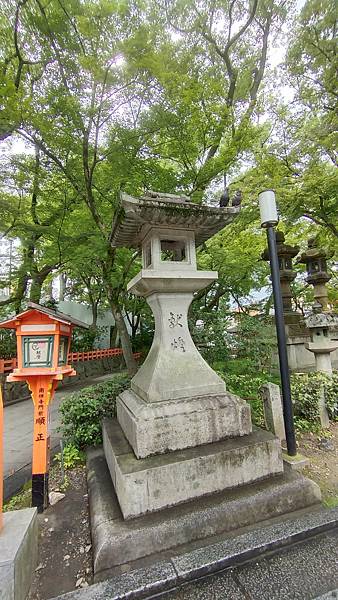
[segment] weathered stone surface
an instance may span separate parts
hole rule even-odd
[[[323,532],[334,529],[338,523],[338,509],[332,512],[328,510],[319,511],[294,518],[286,519],[282,522],[261,527],[221,542],[172,558],[173,563],[180,580],[187,580],[206,575],[257,557],[268,551],[287,546]]]
[[[175,549],[191,542],[232,531],[264,520],[318,504],[320,500],[320,492],[318,486],[298,473],[290,472],[281,476],[272,477],[263,481],[199,499],[134,519],[124,520],[118,503],[103,454],[102,449],[90,449],[87,454],[88,487],[91,519],[91,533],[93,545],[94,571],[96,579],[113,567],[127,563],[171,549],[173,556],[178,553]],[[294,535],[302,535],[301,531],[308,530],[318,532],[333,527],[338,520],[338,508],[333,511],[317,511],[310,515],[303,515],[298,522],[290,519],[289,526],[283,517],[282,523],[270,530],[268,542],[264,542],[263,538],[259,538],[259,547],[274,540],[289,539]],[[209,570],[217,570],[217,563],[223,559],[218,550],[206,550],[204,557],[196,558],[196,569],[207,565],[205,573]],[[241,548],[244,553],[254,541],[250,531],[246,547],[243,538]],[[181,576],[185,568],[185,578],[190,578],[191,566],[186,566],[181,562]],[[232,548],[228,544],[227,561],[231,553],[236,554],[238,548],[234,542]],[[214,552],[215,568],[210,568],[210,552]],[[223,544],[232,543],[230,539]]]
[[[310,464],[310,460],[306,457],[298,453],[297,454],[296,456],[291,456],[284,452],[283,451],[282,455],[285,468],[292,470],[301,471]]]
[[[251,433],[252,429],[250,413],[250,406],[242,399],[226,392],[217,396],[205,396],[168,402],[147,403],[129,389],[120,395],[117,400],[117,419],[136,456],[142,458],[152,455],[214,442],[230,437],[241,436]]]
[[[117,247],[122,246],[138,247],[145,227],[149,229],[160,224],[164,227],[174,227],[188,231],[194,231],[197,245],[202,243],[232,221],[240,211],[240,207],[229,206],[221,208],[191,203],[181,199],[179,210],[174,209],[175,205],[167,194],[162,199],[151,197],[133,198],[122,191],[121,196],[121,203],[116,212],[112,232],[112,244]]]
[[[209,284],[206,278],[208,274],[211,283],[216,277],[216,273],[197,271],[179,273],[175,272],[166,273],[162,270],[157,272],[148,270],[152,278],[147,287],[152,287],[152,293],[146,296],[147,301],[154,315],[155,323],[155,331],[152,346],[143,364],[132,380],[131,389],[147,402],[158,402],[204,395],[217,395],[225,392],[225,383],[211,368],[199,353],[191,337],[188,326],[187,314],[190,304],[193,299],[193,293],[185,291],[187,287],[198,290]],[[136,283],[145,285],[145,271],[141,271],[142,278]],[[129,289],[135,294],[135,285]],[[163,292],[155,291],[163,287]]]
[[[112,579],[95,584],[84,589],[58,596],[56,600],[126,600],[148,598],[154,594],[173,588],[177,582],[177,576],[171,562],[160,562],[153,566],[146,568],[133,571]]]
[[[105,455],[124,518],[134,517],[219,491],[252,482],[283,472],[283,466],[279,440],[266,431],[260,430],[242,438],[231,439],[161,455],[137,460],[116,419],[104,419],[103,424],[103,440]]]
[[[325,592],[329,589],[338,588],[338,572],[337,567],[338,555],[337,532],[331,532],[322,536],[308,540],[302,544],[298,544],[284,553],[280,553],[271,557],[264,558],[252,564],[236,569],[236,579],[245,590],[248,598],[259,600],[309,600]]]
[[[1,600],[25,600],[30,587],[37,559],[38,537],[37,508],[26,509],[4,513],[4,526],[0,536],[0,594]]]
[[[337,531],[331,531],[326,534],[310,538],[302,543],[273,553],[273,554],[231,569],[227,569],[207,577],[182,583],[178,577],[172,590],[158,597],[168,600],[249,600],[325,600],[337,600],[338,595],[337,548]],[[137,583],[138,579],[151,580],[152,567],[136,570],[89,587],[81,593],[74,592],[60,596],[56,600],[129,600],[144,597],[141,589],[138,593]],[[146,597],[155,598],[149,588]],[[130,581],[129,590],[121,583]],[[209,547],[205,547],[206,555]],[[334,591],[327,592],[328,588]]]
[[[313,600],[337,600],[338,596],[338,588],[336,589],[331,591],[323,595],[319,596],[318,596]]]
[[[261,391],[263,402],[264,413],[266,428],[277,436],[281,441],[285,440],[285,431],[281,395],[279,386],[272,383],[267,383],[262,386]]]

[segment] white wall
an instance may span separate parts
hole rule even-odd
[[[70,301],[60,301],[58,304],[58,309],[62,312],[88,324],[92,324],[92,313],[91,308],[83,304]],[[112,314],[108,311],[103,312],[99,311],[97,322],[98,326],[108,327],[106,334],[94,345],[98,348],[109,348],[110,344],[110,327],[115,324]]]

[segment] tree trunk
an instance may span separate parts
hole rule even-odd
[[[39,303],[41,298],[42,287],[43,281],[42,282],[38,275],[32,279],[30,292],[29,301],[36,303]]]
[[[64,301],[65,291],[66,287],[67,277],[65,274],[61,273],[59,277],[59,301]]]
[[[120,337],[123,354],[126,364],[129,375],[132,376],[136,374],[137,368],[137,364],[134,358],[133,354],[131,341],[128,332],[125,321],[123,317],[119,307],[117,303],[110,299],[110,305]]]
[[[92,306],[92,327],[95,328],[96,328],[97,324],[98,310],[98,303],[96,302],[94,302]]]
[[[21,305],[26,293],[29,277],[26,270],[24,268],[20,268],[19,271],[16,289],[15,294],[14,308],[16,314],[20,313],[21,309]]]
[[[92,315],[92,319],[91,328],[96,329],[97,325],[98,311],[99,299],[94,299],[93,295],[89,292],[88,291],[88,295],[91,306]]]
[[[30,294],[29,300],[36,303],[40,302],[42,290],[42,287],[45,281],[49,274],[53,271],[54,265],[52,266],[47,265],[39,271],[36,270],[36,267],[33,266],[31,273],[32,279]]]

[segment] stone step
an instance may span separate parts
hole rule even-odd
[[[102,427],[105,456],[124,519],[135,517],[227,489],[251,483],[283,472],[283,464],[279,440],[269,432],[262,430],[257,430],[246,436],[238,437],[141,459],[136,458],[117,420],[113,419],[104,419]]]
[[[210,544],[196,550],[178,555],[174,551],[170,557],[145,567],[128,571],[128,572],[105,580],[88,587],[84,590],[79,590],[60,596],[56,600],[127,600],[133,598],[152,598],[165,591],[177,589],[188,582],[220,572],[229,567],[235,567],[246,562],[250,568],[251,561],[256,560],[267,552],[277,552],[292,545],[336,529],[338,525],[338,507],[334,509],[317,509],[300,515],[287,517],[275,523],[261,524],[261,527],[236,536],[231,537],[215,544]],[[318,600],[330,599],[335,597],[333,592],[320,597]],[[94,461],[93,455],[88,461]]]
[[[94,560],[94,573],[96,577],[106,571],[118,566],[152,556],[167,550],[176,553],[178,548],[190,543],[200,541],[244,527],[257,524],[262,521],[318,504],[320,500],[320,490],[315,483],[296,472],[290,472],[256,483],[216,494],[130,520],[124,520],[117,499],[102,449],[91,449],[87,453],[88,487]]]

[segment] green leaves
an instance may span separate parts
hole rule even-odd
[[[324,393],[325,403],[331,420],[338,420],[338,374],[334,373],[332,376],[322,373],[308,373],[306,374],[294,374],[291,379],[292,397],[294,407],[295,421],[299,428],[313,430],[320,428],[319,409],[320,394]]]
[[[85,388],[66,397],[61,404],[60,411],[62,416],[60,429],[63,438],[66,444],[70,444],[79,450],[83,449],[87,446],[92,445],[97,445],[102,443],[101,421],[105,417],[115,416],[115,399],[120,393],[129,387],[130,383],[129,377],[125,375],[115,375],[112,379],[104,383]]]

